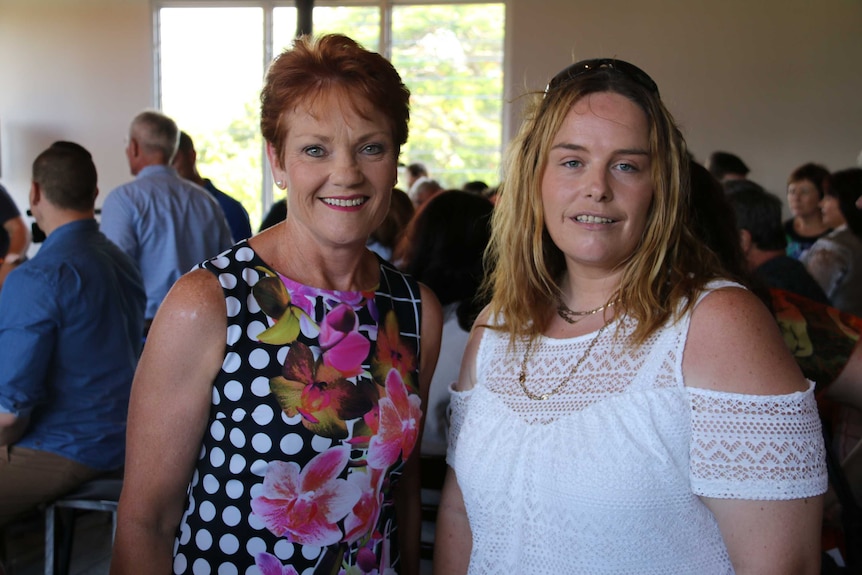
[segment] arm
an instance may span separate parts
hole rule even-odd
[[[462,494],[454,471],[450,467],[447,471],[438,512],[434,551],[433,566],[435,575],[459,575],[467,573],[472,546],[472,534],[465,507]]]
[[[54,351],[60,313],[55,292],[58,288],[34,262],[30,262],[10,276],[0,296],[0,379],[0,445],[12,445],[24,436],[32,410],[45,400],[48,390],[49,369]]]
[[[11,445],[17,442],[23,436],[29,421],[29,417],[19,417],[11,413],[0,411],[0,447]]]
[[[156,315],[133,382],[129,410],[124,488],[120,499],[118,525],[111,567],[111,573],[126,575],[137,573],[167,573],[171,571],[173,539],[184,509],[187,488],[199,451],[209,414],[212,384],[223,362],[226,327],[226,313],[222,291],[215,277],[205,270],[196,270],[182,277],[172,288]]]
[[[404,573],[419,573],[421,528],[420,467],[421,430],[424,426],[420,424],[420,434],[400,480],[396,498],[399,526],[401,557]],[[439,353],[442,327],[442,310],[436,297],[427,286],[421,285],[422,314],[421,331],[421,346],[419,376],[420,395],[423,407],[427,405],[428,391]]]
[[[459,575],[467,572],[472,548],[472,533],[461,490],[454,471],[451,467],[447,470],[438,511],[433,563],[435,575]],[[473,326],[464,352],[459,379],[455,387],[458,391],[466,391],[475,387],[476,375],[476,357],[484,328],[477,326],[485,325],[488,320],[487,309],[482,311]]]
[[[827,399],[839,402],[854,408],[862,410],[862,339],[859,339],[854,347],[848,361],[839,375],[826,389],[824,394]]]
[[[806,390],[807,384],[790,354],[770,313],[752,293],[736,288],[717,290],[705,298],[694,311],[683,361],[683,370],[687,386],[726,392],[755,395],[781,395]],[[817,573],[819,566],[822,495],[805,499],[765,501],[701,498],[716,518],[736,573],[778,574]]]

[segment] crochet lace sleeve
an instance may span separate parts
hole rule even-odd
[[[826,491],[828,481],[822,432],[813,392],[814,384],[810,383],[808,391],[776,396],[748,395],[689,388],[692,434],[690,450],[690,479],[693,492],[699,495],[716,498],[763,500],[789,500],[818,495]]]
[[[450,466],[454,465],[455,454],[458,436],[462,426],[473,390],[463,391],[457,391],[450,385],[449,419],[448,441],[447,456],[447,462]]]

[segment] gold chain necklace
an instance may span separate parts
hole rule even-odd
[[[526,376],[526,368],[532,349],[532,339],[528,341],[523,360],[522,359],[518,380],[523,391],[529,399],[537,401],[543,401],[556,394],[562,390],[569,383],[585,360],[589,356],[598,340],[609,323],[605,323],[596,333],[584,352],[573,367],[568,376],[549,392],[538,394],[532,392],[525,386]]]
[[[569,324],[574,324],[579,321],[613,306],[616,300],[614,300],[592,310],[584,311],[574,311],[567,307],[564,303],[560,302],[557,308],[558,315]]]

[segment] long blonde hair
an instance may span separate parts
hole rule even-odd
[[[656,92],[649,89],[630,76],[615,70],[597,70],[569,80],[559,87],[534,95],[518,135],[507,149],[502,183],[492,222],[492,236],[486,256],[489,271],[484,288],[491,293],[489,309],[493,328],[508,332],[511,341],[523,336],[534,337],[545,329],[561,295],[560,282],[566,269],[564,256],[546,231],[541,194],[541,182],[552,142],[572,106],[589,93],[614,92],[629,98],[647,115],[654,196],[642,239],[624,267],[616,309],[637,322],[632,338],[634,344],[640,344],[678,311],[686,311],[705,282],[719,274],[721,267],[715,256],[696,239],[690,228],[688,213],[689,190],[688,153],[683,136]]]

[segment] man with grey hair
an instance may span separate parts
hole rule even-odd
[[[229,248],[232,244],[231,234],[222,209],[214,198],[203,188],[179,176],[170,164],[178,148],[179,130],[175,121],[160,112],[147,110],[137,115],[131,123],[126,150],[130,170],[135,179],[114,189],[107,197],[102,208],[101,230],[136,262],[143,276],[147,297],[146,318],[148,327],[169,289],[180,276],[199,263]]]

